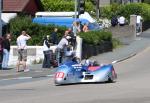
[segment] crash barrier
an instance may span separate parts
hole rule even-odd
[[[95,56],[101,53],[108,52],[113,50],[113,46],[111,41],[104,41],[99,45],[95,45],[87,44],[83,42],[82,47],[82,59],[84,59],[88,58],[92,56]]]
[[[128,37],[133,36],[135,32],[135,29],[133,25],[129,25],[121,26],[117,25],[116,27],[112,27],[108,28],[108,31],[112,32],[113,38],[117,38]]]
[[[27,55],[27,62],[28,66],[30,64],[38,63],[42,63],[40,62],[42,61],[44,57],[43,52],[43,46],[28,46],[27,53],[28,57]],[[16,63],[18,59],[17,46],[11,46],[10,55],[9,61],[8,65],[16,65]],[[51,50],[54,52],[55,52],[56,46],[51,46],[50,49]]]
[[[83,58],[94,56],[100,53],[106,52],[108,51],[112,51],[112,42],[108,41],[105,41],[100,44],[102,45],[95,45],[85,44],[83,41],[82,48],[82,59],[85,59]],[[44,59],[43,50],[43,46],[28,46],[27,59],[27,63],[28,65],[36,63],[42,63],[40,62]],[[10,55],[9,61],[8,65],[16,65],[17,60],[18,62],[17,46],[11,46]],[[57,46],[51,46],[50,48],[53,52],[54,54],[56,47]],[[81,50],[80,48],[79,52]]]

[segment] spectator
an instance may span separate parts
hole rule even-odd
[[[56,44],[58,44],[58,37],[57,36],[58,28],[54,28],[54,30],[51,34],[51,43]]]
[[[89,31],[88,26],[88,24],[86,22],[83,27],[83,32],[88,32]]]
[[[81,29],[83,29],[82,27],[84,27],[82,26],[81,22],[76,22],[76,27],[77,27],[77,33],[81,32]],[[81,26],[82,26],[82,27]]]
[[[69,31],[67,30],[66,30],[63,37],[67,37],[69,35]]]
[[[113,16],[111,20],[111,24],[114,28],[118,23],[118,20],[116,16]]]
[[[8,68],[9,55],[10,49],[10,48],[11,34],[7,34],[4,36],[3,45],[3,57],[2,68],[5,70],[9,69]]]
[[[3,55],[3,39],[4,38],[0,37],[0,69],[2,69],[2,65]]]
[[[69,37],[70,36],[71,37],[70,41],[72,46],[73,46],[74,49],[76,45],[76,38],[73,33],[70,27],[68,30]]]
[[[28,41],[31,37],[25,32],[27,31],[22,31],[21,35],[17,38],[18,53],[18,57],[17,68],[17,72],[21,71],[20,70],[20,65],[23,65],[24,72],[28,72],[29,70],[26,65],[27,57],[27,39]]]
[[[62,61],[62,60],[64,53],[65,48],[69,45],[69,39],[71,39],[71,37],[69,36],[64,36],[60,41],[57,46],[57,51],[56,49],[57,54],[57,58],[56,56],[58,63],[58,67],[59,65]]]
[[[72,28],[75,38],[78,32],[81,32],[80,27],[80,23],[78,22],[73,22],[73,24]]]
[[[43,45],[44,61],[43,62],[42,68],[50,68],[51,67],[50,60],[51,56],[50,58],[51,54],[50,47],[49,39],[49,36],[48,36],[44,38]]]
[[[80,24],[80,32],[83,32],[83,26],[81,21],[79,22]]]
[[[138,36],[140,34],[138,33],[142,31],[142,20],[143,18],[139,15],[137,15],[136,24],[136,31]]]
[[[124,26],[125,24],[125,22],[126,20],[124,16],[120,16],[118,19],[118,22],[120,26]]]

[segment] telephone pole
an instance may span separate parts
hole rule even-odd
[[[100,15],[100,0],[96,0],[96,13],[97,21],[99,19]]]

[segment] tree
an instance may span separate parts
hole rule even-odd
[[[41,0],[44,6],[45,11],[56,11],[54,12],[59,11],[74,11],[74,0]],[[91,0],[84,0],[86,1],[85,4],[85,8],[87,12],[93,11],[93,7],[94,8],[91,2],[89,1]]]

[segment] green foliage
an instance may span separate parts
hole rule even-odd
[[[124,5],[117,4],[113,4],[109,6],[103,7],[101,10],[101,16],[104,17],[111,19],[113,17],[111,16],[117,15],[115,16],[121,15],[125,17],[129,20],[130,16],[131,15],[135,14],[139,14],[143,16],[141,17],[143,17],[145,21],[150,20],[150,5],[145,3],[133,3]]]
[[[83,32],[79,34],[82,39],[83,37],[83,41],[88,44],[92,44],[97,45],[101,44],[103,41],[112,41],[112,33],[105,31],[101,31],[103,30],[99,31],[95,31]]]
[[[44,6],[44,9],[47,11],[74,11],[74,6],[75,8],[74,4],[74,0],[41,0]],[[88,0],[87,1],[89,2],[86,2],[85,6],[85,10],[89,12],[89,11],[93,10],[93,4]]]
[[[146,3],[150,4],[150,0],[144,0],[144,3]]]
[[[30,17],[26,16],[19,16],[15,18],[10,21],[9,26],[9,33],[10,31],[13,35],[13,39],[12,44],[16,44],[16,38],[20,35],[22,30],[26,30],[28,34],[32,37],[32,39],[28,41],[28,45],[40,45],[42,44],[42,40],[44,36],[49,35],[53,32],[54,28],[57,27],[58,29],[58,33],[59,31],[58,35],[60,39],[62,36],[62,35],[66,29],[65,27],[60,27],[53,25],[41,25],[33,23],[32,24],[32,19]]]
[[[132,4],[128,4],[126,5],[121,7],[118,13],[118,15],[124,14],[122,15],[125,16],[128,20],[130,17],[130,15],[135,14],[142,14],[142,5],[138,3],[130,3]]]
[[[113,44],[113,48],[117,48],[121,46],[123,44],[117,39],[113,38],[112,41]]]

